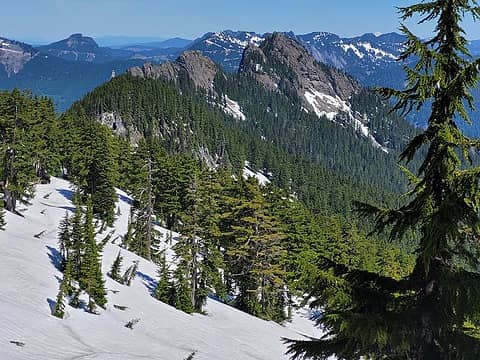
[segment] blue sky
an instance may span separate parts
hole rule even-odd
[[[57,40],[76,32],[96,37],[111,35],[146,36],[164,38],[179,36],[190,38],[195,38],[209,31],[218,31],[226,29],[249,30],[260,32],[281,31],[293,31],[297,33],[304,33],[316,31],[326,31],[345,36],[353,36],[368,32],[389,32],[398,30],[399,21],[394,7],[408,5],[418,1],[407,0],[221,0],[3,0],[0,9],[0,36],[18,39]],[[468,39],[480,39],[480,23],[474,24],[469,21],[466,25]],[[428,36],[429,30],[425,27],[413,27],[422,36]]]

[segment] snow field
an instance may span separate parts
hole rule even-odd
[[[139,261],[138,274],[130,288],[115,282],[106,275],[120,249],[121,236],[127,231],[130,198],[124,193],[118,190],[120,214],[114,227],[97,236],[99,242],[112,230],[113,236],[102,252],[102,268],[108,294],[108,303],[105,310],[101,309],[99,315],[88,314],[84,309],[76,309],[67,305],[65,319],[59,319],[51,315],[62,274],[57,268],[59,259],[57,240],[57,228],[66,211],[72,212],[70,183],[53,177],[51,183],[37,186],[36,196],[27,207],[20,208],[25,218],[6,213],[7,229],[0,233],[0,354],[1,360],[32,359],[97,359],[108,360],[113,359],[130,360],[149,359],[182,360],[196,350],[195,360],[243,360],[256,359],[275,360],[288,358],[284,355],[286,348],[281,341],[281,337],[300,338],[304,335],[321,336],[320,330],[314,328],[306,310],[299,311],[286,326],[258,319],[224,304],[209,299],[206,308],[207,315],[188,315],[154,299],[151,295],[157,280],[157,269],[155,265],[121,248],[123,259],[122,272],[134,261]],[[125,327],[126,323],[134,319],[140,319],[132,330]],[[168,258],[171,262],[173,253],[168,249]],[[168,230],[161,229],[165,237]],[[121,310],[113,305],[127,308]],[[174,239],[179,235],[172,233]]]

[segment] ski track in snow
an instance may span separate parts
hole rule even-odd
[[[258,319],[226,305],[209,299],[206,308],[207,315],[188,315],[154,299],[148,290],[156,284],[157,270],[155,265],[125,250],[121,250],[123,258],[122,272],[135,260],[139,261],[138,275],[129,287],[117,283],[105,275],[120,249],[118,245],[127,229],[130,199],[125,193],[118,191],[121,216],[117,220],[111,242],[106,245],[102,254],[102,267],[108,295],[107,308],[96,315],[66,305],[66,315],[64,319],[58,319],[51,315],[62,274],[54,265],[59,259],[56,235],[58,226],[66,211],[72,212],[70,183],[53,177],[51,183],[36,186],[36,195],[27,208],[21,208],[24,218],[8,213],[6,231],[0,231],[0,339],[0,360],[58,359],[73,360],[132,360],[149,359],[182,360],[196,350],[195,360],[246,360],[253,359],[270,360],[287,359],[284,353],[286,349],[280,338],[302,338],[301,334],[312,336],[321,336],[320,330],[313,327],[305,310],[295,313],[292,321],[285,326]],[[127,322],[137,318],[141,319],[132,331],[124,326]],[[112,228],[97,236],[98,241],[103,239]],[[113,305],[128,306],[125,311],[117,310]],[[15,341],[26,343],[23,347],[10,342]],[[37,239],[33,236],[45,230],[44,234]],[[167,253],[170,262],[173,254],[170,249]],[[165,237],[168,230],[161,229]],[[174,240],[179,234],[172,233]]]

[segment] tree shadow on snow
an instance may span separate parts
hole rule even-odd
[[[143,283],[147,288],[150,294],[153,296],[154,293],[157,286],[157,280],[156,280],[148,275],[139,271],[136,272],[137,276],[142,279]]]
[[[51,314],[52,315],[54,314],[56,305],[56,301],[52,300],[54,299],[48,298],[47,297],[47,302],[49,306]]]
[[[56,189],[57,192],[63,196],[68,200],[73,201],[74,191],[67,189]]]
[[[43,203],[45,202],[39,202],[43,205],[46,206],[61,209],[65,209],[63,210],[69,211],[73,213],[75,212],[75,207],[71,206],[57,206],[49,204]]]
[[[47,254],[49,258],[51,263],[54,265],[57,270],[62,271],[63,271],[62,266],[63,259],[62,256],[58,250],[52,247],[47,245],[46,248],[47,248],[49,252]]]
[[[124,202],[130,205],[132,205],[132,199],[131,199],[128,197],[124,195],[120,194],[118,194],[119,199]]]

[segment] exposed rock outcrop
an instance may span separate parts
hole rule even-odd
[[[168,81],[177,82],[181,76],[187,76],[193,83],[196,87],[206,90],[213,90],[214,78],[221,68],[210,59],[204,56],[198,51],[185,51],[175,62],[168,62],[158,65],[147,63],[144,66],[131,68],[127,71],[133,76],[147,78],[159,79],[160,78]]]

